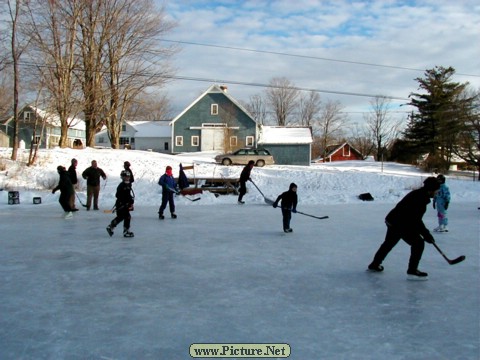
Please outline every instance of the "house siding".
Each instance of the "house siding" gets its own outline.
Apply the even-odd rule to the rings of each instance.
[[[214,148],[210,150],[227,151],[231,151],[246,146],[246,140],[247,136],[251,136],[256,140],[256,123],[225,95],[221,93],[207,93],[180,117],[174,122],[172,151],[173,153],[188,152],[197,152],[202,150],[202,124],[226,124],[226,127],[205,127],[205,129],[217,129],[218,132],[214,136],[220,135],[224,140],[213,144]],[[230,136],[237,136],[237,146],[234,148],[229,148],[229,142]],[[211,104],[218,104],[218,115],[211,115]],[[177,136],[183,136],[183,146],[177,146],[176,141]],[[198,136],[199,142],[197,146],[192,145],[191,140],[193,136]]]
[[[282,165],[296,165],[309,166],[311,162],[311,148],[310,144],[266,144],[261,146],[270,151],[274,157],[275,164]]]

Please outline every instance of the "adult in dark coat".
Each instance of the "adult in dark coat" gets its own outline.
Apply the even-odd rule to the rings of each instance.
[[[111,237],[114,234],[113,230],[117,225],[123,221],[124,223],[123,233],[124,237],[134,237],[134,233],[130,231],[131,217],[130,213],[133,209],[134,203],[134,196],[130,181],[131,175],[130,171],[123,170],[121,173],[122,182],[118,186],[116,192],[116,198],[115,207],[117,216],[112,220],[109,226],[107,226],[107,231]]]
[[[61,193],[59,198],[59,202],[65,212],[65,217],[68,218],[72,216],[71,212],[73,211],[71,207],[70,200],[71,196],[74,192],[73,186],[70,179],[69,175],[66,169],[62,166],[58,166],[57,171],[60,177],[58,185],[52,190],[52,194],[55,194],[56,191],[60,190]]]
[[[84,170],[82,174],[82,177],[87,180],[87,205],[86,203],[87,210],[90,210],[91,205],[92,201],[93,196],[94,210],[99,210],[98,205],[98,201],[100,189],[100,178],[106,179],[106,175],[102,169],[98,167],[96,160],[91,161],[91,166]]]
[[[273,204],[273,207],[276,208],[280,202],[282,213],[283,219],[283,226],[284,232],[288,233],[294,231],[290,228],[291,212],[296,213],[296,209],[298,200],[297,191],[297,185],[294,183],[290,183],[289,190],[279,195]]]
[[[70,205],[73,211],[78,211],[75,204],[75,186],[78,182],[77,174],[76,169],[78,162],[74,157],[71,161],[71,164],[69,168],[68,167],[68,172],[71,182],[73,186],[73,193],[70,200]]]
[[[411,247],[411,251],[407,273],[412,280],[426,280],[428,275],[427,273],[419,271],[418,266],[424,250],[425,242],[434,243],[433,237],[423,222],[423,216],[431,199],[440,188],[440,184],[435,177],[428,177],[424,182],[423,187],[412,191],[405,196],[388,214],[385,219],[387,230],[385,240],[376,253],[372,262],[367,268],[371,271],[380,272],[385,269],[381,264],[396,244],[402,239]]]
[[[250,160],[246,166],[243,169],[240,176],[239,183],[240,181],[240,186],[238,199],[238,203],[240,204],[244,204],[243,197],[246,193],[247,191],[246,186],[246,182],[250,180],[251,180],[250,175],[255,163],[253,160]]]

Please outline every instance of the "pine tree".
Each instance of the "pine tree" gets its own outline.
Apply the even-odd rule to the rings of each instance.
[[[418,109],[410,115],[408,127],[405,132],[405,139],[411,142],[418,156],[428,153],[428,159],[426,166],[428,170],[436,169],[442,171],[447,171],[449,167],[454,144],[458,133],[462,126],[461,110],[464,106],[464,102],[469,100],[461,96],[468,83],[462,84],[450,80],[455,72],[454,68],[435,67],[434,69],[426,70],[424,78],[416,78],[419,84],[419,88],[423,93],[410,93],[411,102],[408,104]]]

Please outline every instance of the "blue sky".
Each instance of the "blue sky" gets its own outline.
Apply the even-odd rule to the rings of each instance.
[[[454,81],[464,82],[469,81],[475,89],[480,89],[480,5],[474,0],[393,1],[315,1],[311,0],[283,1],[195,1],[173,0],[165,3],[168,15],[179,24],[166,38],[171,41],[180,41],[182,50],[173,58],[178,76],[224,82],[233,81],[228,90],[237,100],[248,101],[249,97],[262,92],[262,88],[238,84],[243,83],[267,84],[273,77],[286,77],[299,88],[325,90],[320,93],[323,101],[337,100],[352,114],[368,110],[370,98],[363,96],[340,95],[335,93],[347,93],[383,95],[401,99],[418,90],[415,78],[423,76],[424,70],[439,66],[452,66],[458,71]],[[168,84],[165,89],[172,99],[176,111],[180,111],[208,88],[211,82],[177,80]],[[399,105],[406,101],[394,100]]]

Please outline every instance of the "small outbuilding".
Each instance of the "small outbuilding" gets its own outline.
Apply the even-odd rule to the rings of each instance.
[[[294,127],[266,126],[260,125],[259,134],[258,147],[262,147],[268,149],[274,157],[275,164],[286,165],[302,165],[309,166],[311,162],[311,148],[313,141],[311,127]]]

